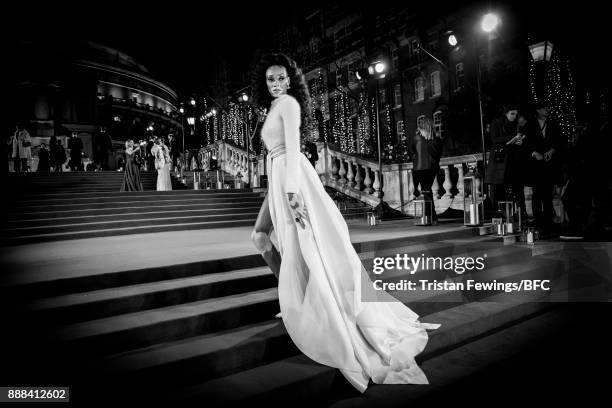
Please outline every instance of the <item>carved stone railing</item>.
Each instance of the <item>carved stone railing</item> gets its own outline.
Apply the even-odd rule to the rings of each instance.
[[[372,206],[379,204],[378,192],[381,187],[381,175],[377,162],[337,151],[332,145],[317,142],[319,157],[316,168],[323,183]],[[431,187],[433,193],[436,212],[441,213],[450,208],[459,210],[463,210],[463,180],[469,166],[476,166],[477,161],[482,160],[482,154],[472,154],[468,155],[442,158],[440,162],[440,171],[436,176]],[[391,207],[408,215],[414,215],[414,209],[411,204],[415,200],[412,169],[414,165],[410,162],[386,165],[382,167],[383,193],[383,199]]]
[[[247,166],[247,156],[246,149],[240,148],[220,140],[216,140],[215,143],[208,146],[204,149],[204,156],[208,159],[215,155],[217,158],[220,169],[234,176],[240,174],[240,178],[243,183],[247,182],[248,175]],[[260,164],[263,160],[263,156],[250,153],[251,163],[251,185],[254,187],[259,187],[260,174],[263,174],[263,166]],[[256,159],[254,163],[252,159]]]
[[[381,187],[381,177],[379,167],[376,161],[338,151],[334,145],[316,142],[319,158],[316,163],[315,168],[323,184],[374,207],[379,204],[378,192]],[[464,211],[464,177],[470,167],[475,167],[478,161],[482,161],[482,153],[461,156],[445,157],[440,160],[440,169],[430,189],[433,193],[436,212],[440,214],[449,209]],[[407,215],[414,215],[414,205],[413,164],[413,162],[384,165],[382,170],[383,190],[383,199],[391,207]],[[233,175],[242,174],[242,181],[246,183],[246,151],[222,141],[217,141],[206,149],[208,155],[217,155],[221,169]],[[256,159],[251,170],[251,179],[253,187],[260,187],[260,175],[266,174],[264,155],[250,156]],[[553,203],[558,216],[564,219],[564,210],[557,191],[554,196]],[[525,187],[525,193],[527,214],[532,215],[531,202],[531,187]],[[476,188],[482,193],[483,186],[477,183]]]

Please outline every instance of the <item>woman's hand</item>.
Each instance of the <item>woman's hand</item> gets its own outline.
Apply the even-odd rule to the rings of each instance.
[[[546,161],[550,161],[552,159],[552,155],[555,153],[555,149],[553,148],[552,147],[549,151],[545,152],[544,157],[544,158]]]
[[[305,227],[304,219],[307,217],[307,210],[304,205],[302,197],[296,193],[287,193],[289,204],[294,216],[295,221],[304,229]]]

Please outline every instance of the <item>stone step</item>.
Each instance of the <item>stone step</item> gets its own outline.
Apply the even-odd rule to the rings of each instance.
[[[240,190],[185,190],[181,191],[164,193],[160,192],[115,192],[100,193],[94,194],[90,193],[85,195],[66,195],[63,197],[54,198],[37,196],[30,199],[17,199],[10,203],[16,206],[23,207],[42,205],[81,204],[95,204],[103,202],[107,203],[112,202],[129,202],[138,201],[142,202],[153,201],[157,201],[162,202],[185,199],[200,199],[204,200],[213,199],[231,199],[260,198],[261,194],[252,192],[243,192]]]
[[[197,326],[212,321],[234,322],[223,329],[237,327],[254,321],[242,321],[242,315],[251,317],[249,311],[255,306],[253,300],[259,298],[261,310],[270,310],[268,316],[273,316],[274,308],[278,310],[276,288],[272,287],[258,291],[186,303],[180,305],[148,310],[73,324],[59,329],[59,339],[71,343],[71,348],[76,346],[102,353],[123,351],[138,347],[151,345],[157,342],[189,337],[205,331],[216,331],[208,323],[205,328]],[[488,269],[488,278],[500,281],[513,281],[524,278],[537,279],[554,279],[564,272],[560,262],[550,261],[532,263],[517,270],[504,265]],[[460,290],[435,292],[407,292],[407,304],[419,314],[431,314],[467,301]],[[478,301],[504,290],[491,290],[478,297]],[[117,350],[108,349],[112,346],[125,348]],[[514,296],[520,300],[525,296]],[[211,310],[216,313],[210,317]]]
[[[6,246],[17,245],[23,245],[33,243],[88,238],[149,233],[169,231],[178,231],[198,229],[223,228],[229,228],[245,226],[252,226],[256,219],[256,215],[239,221],[234,219],[217,221],[195,222],[167,224],[146,225],[116,228],[94,229],[78,231],[60,232],[54,232],[30,235],[22,235],[0,238],[0,245]]]
[[[82,321],[126,313],[190,302],[242,292],[254,289],[270,288],[276,286],[277,281],[272,278],[271,271],[266,267],[232,270],[234,271],[210,273],[204,275],[174,278],[144,283],[126,285],[107,289],[93,290],[36,300],[30,304],[29,311],[35,312],[42,323],[53,324]],[[488,251],[487,267],[491,268],[498,265],[503,265],[512,257],[529,254],[527,248],[501,247]],[[407,271],[388,269],[381,277],[372,273],[372,258],[361,259],[373,280],[380,278],[386,281],[395,281],[406,277]],[[457,251],[466,250],[477,242],[486,243],[486,237],[476,241],[466,242],[462,248],[456,243],[439,242],[428,254],[432,256],[446,254],[451,246]],[[378,256],[400,252],[413,253],[422,249],[421,245],[414,245],[381,251]],[[445,271],[420,271],[416,276],[431,279],[434,273],[442,279],[448,277]],[[439,303],[452,301],[442,298]],[[129,282],[129,277],[125,275],[125,282]]]
[[[5,290],[7,296],[15,296],[15,300],[57,296],[75,293],[106,289],[115,287],[131,285],[135,283],[148,283],[162,280],[183,278],[187,277],[266,265],[263,260],[253,247],[253,254],[239,257],[233,257],[151,268],[104,273],[85,273],[67,278],[41,275],[36,276],[34,280],[23,281],[19,274],[6,276],[7,284]],[[421,253],[426,250],[429,256],[448,256],[455,252],[449,253],[450,248],[468,248],[476,242],[489,242],[490,238],[486,236],[473,237],[476,230],[467,228],[445,232],[435,233],[427,235],[385,239],[353,243],[353,247],[363,260],[371,259],[376,256],[392,256],[398,252]],[[453,240],[454,244],[450,244],[442,240]]]
[[[57,342],[66,350],[87,355],[106,355],[123,351],[207,333],[235,328],[239,326],[261,321],[278,313],[278,297],[276,288],[266,289],[161,308],[126,314],[60,327],[53,334],[49,340]]]
[[[225,272],[211,273],[197,276],[173,279],[112,288],[36,300],[28,305],[28,312],[34,314],[37,321],[46,322],[53,325],[70,323],[89,320],[169,306],[220,297],[257,290],[275,287],[277,282],[268,267],[256,267]]]
[[[98,223],[102,223],[112,221],[116,222],[123,221],[150,220],[158,220],[163,221],[174,218],[192,218],[197,220],[198,217],[227,215],[232,217],[237,214],[256,214],[260,211],[260,206],[244,206],[240,207],[226,206],[219,208],[218,205],[215,209],[182,209],[177,211],[163,210],[154,211],[146,208],[143,210],[126,212],[103,214],[95,214],[83,215],[71,214],[71,216],[59,216],[55,213],[53,217],[41,218],[31,216],[25,219],[9,220],[3,225],[8,229],[17,228],[56,227],[56,226]]]
[[[26,205],[16,208],[9,209],[9,215],[35,213],[43,211],[63,211],[116,208],[118,207],[127,208],[165,205],[169,206],[186,205],[233,205],[237,203],[250,203],[248,204],[258,203],[260,206],[264,199],[260,197],[244,198],[240,197],[214,198],[197,197],[193,198],[187,197],[183,199],[179,197],[173,197],[156,200],[150,200],[142,201],[137,199],[133,200],[120,198],[114,201],[90,203],[68,203],[52,205]]]
[[[217,406],[261,402],[283,402],[310,401],[329,396],[333,389],[335,377],[340,374],[336,369],[321,365],[300,354],[296,356],[232,374],[181,389],[171,395],[172,400],[190,405],[204,402],[208,405]],[[437,313],[422,317],[421,322],[438,323],[442,325],[439,329],[429,332],[430,338],[425,350],[416,360],[428,374],[426,362],[438,355],[469,343],[498,329],[535,315],[550,306],[548,303],[526,302],[509,294],[500,294],[491,297],[487,302],[465,304]],[[531,300],[538,300],[535,295]]]
[[[197,196],[224,193],[235,193],[239,192],[246,193],[252,193],[253,189],[225,189],[223,190],[215,189],[209,190],[181,190],[145,192],[125,192],[115,191],[110,194],[112,192],[103,192],[97,193],[93,192],[74,192],[69,196],[76,198],[88,198],[100,196],[127,197],[131,197],[137,195],[168,196],[182,195],[193,195]],[[9,197],[8,200],[13,200],[13,197],[25,200],[32,199],[37,200],[53,198],[66,198],[64,193],[46,192],[45,193],[25,194]]]
[[[107,358],[97,363],[103,368],[109,371],[139,378],[146,378],[145,383],[168,377],[168,370],[185,373],[189,372],[188,378],[205,380],[214,376],[226,375],[240,368],[248,368],[256,365],[258,355],[261,360],[258,364],[263,364],[263,353],[268,353],[272,350],[279,353],[286,354],[295,347],[288,347],[288,339],[283,340],[282,336],[287,336],[281,324],[268,321],[243,328],[239,328],[215,335],[201,336],[196,337],[124,353]],[[225,357],[232,347],[238,348],[234,352],[239,355],[241,359]],[[418,312],[418,302],[410,302],[409,306]],[[448,303],[444,309],[453,308],[455,304]],[[266,358],[270,359],[269,353]],[[281,350],[279,344],[283,345]]]
[[[8,214],[6,218],[9,222],[15,220],[29,220],[55,219],[67,217],[101,216],[106,215],[115,215],[141,213],[170,212],[211,211],[212,212],[230,209],[261,208],[262,199],[254,199],[252,200],[234,200],[226,203],[228,208],[219,208],[219,204],[204,203],[186,204],[164,205],[149,202],[143,203],[132,203],[118,207],[109,207],[65,210],[24,212]]]
[[[197,224],[227,221],[247,220],[254,221],[258,215],[259,209],[255,208],[251,208],[248,212],[241,209],[237,212],[222,214],[193,215],[186,213],[172,216],[168,215],[154,217],[150,214],[147,214],[143,217],[128,218],[123,220],[121,215],[115,219],[97,220],[85,220],[77,223],[70,220],[61,220],[57,223],[53,222],[49,225],[15,226],[11,226],[3,229],[3,236],[9,238],[32,236],[37,236],[52,233],[87,232],[108,229],[119,229],[143,227],[151,227],[169,225],[176,225]]]

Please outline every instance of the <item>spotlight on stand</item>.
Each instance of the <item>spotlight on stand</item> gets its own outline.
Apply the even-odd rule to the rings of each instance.
[[[386,73],[386,65],[384,62],[380,61],[376,61],[369,65],[368,70],[369,75],[378,78],[376,79],[381,79],[385,77]]]

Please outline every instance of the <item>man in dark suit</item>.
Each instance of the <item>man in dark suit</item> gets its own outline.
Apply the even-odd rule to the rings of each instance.
[[[155,159],[152,153],[152,148],[154,145],[154,137],[150,137],[147,143],[146,148],[146,152],[145,156],[146,162],[146,166],[148,171],[152,171],[155,167],[154,168]]]
[[[82,140],[78,136],[76,132],[73,132],[71,137],[68,143],[68,147],[70,150],[70,167],[72,171],[83,171],[82,160],[82,155],[83,145]]]
[[[316,144],[310,141],[307,140],[302,143],[301,149],[303,153],[308,159],[312,166],[316,168],[316,163],[319,159]]]
[[[554,186],[562,184],[562,169],[561,164],[562,146],[559,126],[550,117],[550,107],[545,103],[541,102],[534,106],[536,113],[536,118],[532,132],[533,138],[528,145],[531,159],[533,159],[534,184],[533,188],[532,205],[533,212],[537,225],[545,229],[550,229],[553,225],[553,221],[555,213],[552,202]]]

